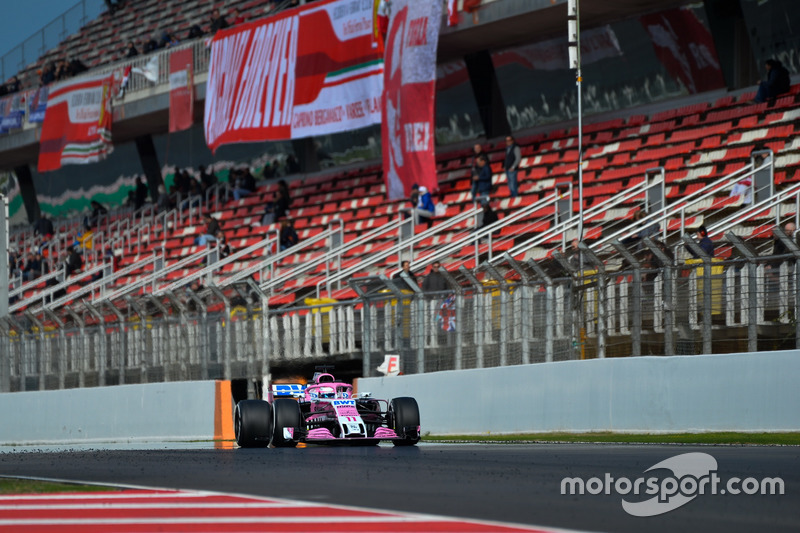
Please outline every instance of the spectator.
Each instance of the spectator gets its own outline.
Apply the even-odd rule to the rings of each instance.
[[[218,31],[227,28],[228,24],[225,18],[220,14],[219,9],[215,8],[212,12],[210,20],[210,26],[209,33],[214,34]]]
[[[789,73],[779,60],[769,59],[765,61],[766,76],[766,80],[760,82],[758,90],[754,101],[760,103],[774,100],[779,95],[789,92],[791,85]]]
[[[520,146],[515,141],[514,136],[508,135],[505,140],[506,142],[506,148],[504,166],[506,173],[509,190],[512,198],[518,197],[518,169],[522,159]]]
[[[143,42],[142,51],[143,54],[148,54],[155,51],[159,48],[157,40],[153,37]]]
[[[213,172],[214,171],[208,172],[205,166],[201,165],[199,167],[200,175],[200,179],[203,185],[203,188],[207,190],[217,184],[217,178]]]
[[[143,207],[147,200],[148,193],[148,189],[147,185],[145,185],[140,176],[137,176],[135,182],[135,191],[134,189],[135,198],[134,205],[136,210],[137,210]]]
[[[242,198],[251,194],[255,191],[256,187],[255,179],[249,169],[243,169],[239,171],[234,183],[233,195],[235,200],[239,200]]]
[[[281,179],[278,183],[278,189],[277,198],[275,204],[275,221],[285,218],[290,207],[291,203],[290,191],[288,185],[285,180]]]
[[[239,8],[234,8],[232,14],[232,25],[237,25],[241,24],[245,22],[245,18],[240,14],[240,12]]]
[[[423,281],[422,286],[422,290],[425,292],[441,292],[449,290],[450,287],[445,278],[440,272],[441,265],[439,261],[437,260],[432,263],[430,272]]]
[[[108,213],[108,209],[98,202],[93,199],[90,203],[92,211],[87,219],[85,219],[84,224],[87,229],[97,227],[99,223],[102,216]]]
[[[575,269],[578,270],[581,268],[581,251],[579,247],[580,239],[574,238],[571,243],[571,247],[568,253],[567,258],[568,263]]]
[[[198,180],[190,177],[189,180],[189,189],[186,195],[187,197],[181,205],[181,209],[187,209],[190,207],[199,207],[202,203],[202,187]]]
[[[136,47],[134,42],[130,41],[126,50],[126,56],[124,57],[131,58],[135,57],[139,55],[139,52]]]
[[[157,205],[160,212],[165,212],[172,208],[172,201],[163,184],[161,184],[158,187],[159,196],[158,194]]]
[[[483,229],[488,227],[493,224],[499,220],[498,214],[493,209],[490,202],[489,198],[482,198],[483,214],[481,224],[478,229]],[[494,235],[498,234],[496,230],[493,234]]]
[[[228,242],[223,231],[221,229],[216,232],[216,238],[218,251],[219,255],[219,259],[223,259],[227,257],[231,254],[231,250]]]
[[[703,251],[710,257],[714,257],[714,245],[711,239],[709,238],[707,230],[705,226],[701,225],[696,232],[699,238],[698,244]],[[700,258],[692,249],[689,249],[691,255],[695,258]]]
[[[480,196],[487,196],[491,193],[492,179],[491,169],[486,156],[482,154],[477,156],[476,161],[476,167],[472,177],[472,187],[471,192],[473,200],[475,200]]]
[[[42,272],[41,257],[34,253],[28,253],[24,268],[22,270],[24,280],[29,281],[38,278]]]
[[[71,61],[67,62],[67,72],[69,76],[75,76],[89,70],[87,66],[79,59],[73,58]]]
[[[485,154],[483,150],[482,145],[476,143],[473,147],[473,158],[471,166],[471,173],[474,174],[477,172],[477,159]]]
[[[299,173],[300,171],[300,166],[296,158],[293,154],[287,155],[286,164],[286,171],[288,175]]]
[[[202,37],[204,33],[201,27],[197,24],[193,24],[190,28],[187,34],[187,40],[196,39]]]
[[[21,85],[18,77],[15,75],[5,84],[6,94],[13,94],[19,92]]]
[[[34,228],[34,234],[40,235],[44,239],[49,241],[54,234],[54,227],[52,221],[48,219],[44,213],[41,213],[39,219],[38,219]]]
[[[210,242],[216,241],[217,237],[216,236],[219,231],[221,231],[221,227],[217,219],[209,214],[205,214],[206,225],[207,223],[204,233],[199,236],[195,239],[195,244],[201,246],[206,245]]]
[[[421,224],[423,219],[427,221],[429,225],[433,223],[432,218],[435,213],[435,209],[430,192],[429,192],[425,186],[419,187],[417,203],[411,210],[415,217],[415,224]]]
[[[409,284],[412,283],[418,287],[418,283],[414,274],[411,270],[410,261],[404,260],[401,264],[401,270],[396,273],[393,277],[393,280],[396,280],[396,284],[398,288],[402,290],[405,289],[413,290]],[[404,273],[410,278],[410,282],[405,280],[402,275]]]
[[[291,220],[282,220],[279,239],[280,245],[280,251],[284,251],[290,247],[295,245],[299,242],[299,238]]]
[[[260,223],[263,226],[267,226],[273,224],[276,220],[275,209],[276,211],[275,202],[271,201],[266,201],[265,207]]]
[[[73,245],[67,248],[67,255],[65,265],[65,272],[67,277],[69,277],[74,273],[78,271],[82,268],[83,264],[82,258]]]
[[[41,72],[40,77],[40,85],[44,86],[48,85],[56,80],[56,76],[55,75],[56,71],[55,66],[52,62],[48,61],[44,66]]]
[[[787,248],[783,242],[778,237],[774,237],[773,243],[772,256],[779,256],[788,254],[789,252]],[[783,228],[783,232],[791,239],[793,239],[797,228],[795,222],[787,222]]]
[[[159,43],[159,48],[169,48],[175,46],[179,44],[179,40],[167,31],[165,29],[162,33]]]

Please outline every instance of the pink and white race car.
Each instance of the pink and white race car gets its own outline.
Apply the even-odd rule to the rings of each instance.
[[[237,444],[242,447],[293,447],[300,443],[376,445],[381,441],[392,441],[395,446],[413,446],[420,440],[420,420],[418,404],[413,397],[400,397],[387,401],[372,398],[368,392],[354,396],[351,385],[336,380],[332,374],[324,372],[316,372],[311,383],[307,385],[295,384],[273,385],[266,400],[243,400],[237,403],[234,415],[234,427]]]

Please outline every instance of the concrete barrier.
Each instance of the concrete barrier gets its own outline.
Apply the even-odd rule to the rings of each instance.
[[[441,435],[536,432],[579,432],[610,431],[621,432],[800,431],[800,385],[800,350],[699,356],[645,357],[562,362],[486,369],[454,371],[381,378],[358,379],[358,392],[371,392],[377,399],[411,395],[419,401],[423,431]]]
[[[180,382],[128,385],[79,389],[9,393],[0,395],[0,444],[53,444],[58,443],[226,439],[233,438],[231,394],[230,381],[206,381],[202,382]]]

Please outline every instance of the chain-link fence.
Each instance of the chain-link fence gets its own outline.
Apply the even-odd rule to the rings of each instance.
[[[258,304],[212,312],[184,309],[177,313],[148,313],[140,309],[129,317],[119,312],[115,320],[101,313],[93,323],[74,310],[72,322],[49,326],[30,314],[3,320],[0,383],[4,392],[181,380],[263,378],[280,364],[362,359],[364,375],[374,375],[385,354],[399,354],[403,374],[604,357],[648,355],[684,355],[782,349],[798,346],[799,270],[792,256],[722,261],[688,261],[680,266],[575,272],[569,276],[552,277],[523,268],[493,275],[462,271],[448,276],[453,290],[435,293],[401,290],[383,277],[371,280],[376,289],[355,300],[269,311],[266,322]]]

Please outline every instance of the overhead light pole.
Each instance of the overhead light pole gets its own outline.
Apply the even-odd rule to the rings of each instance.
[[[569,54],[569,68],[576,71],[577,98],[578,114],[578,181],[579,203],[578,240],[583,240],[583,212],[584,208],[583,191],[583,177],[582,114],[582,81],[580,51],[580,33],[579,10],[579,0],[568,0],[568,32]]]

